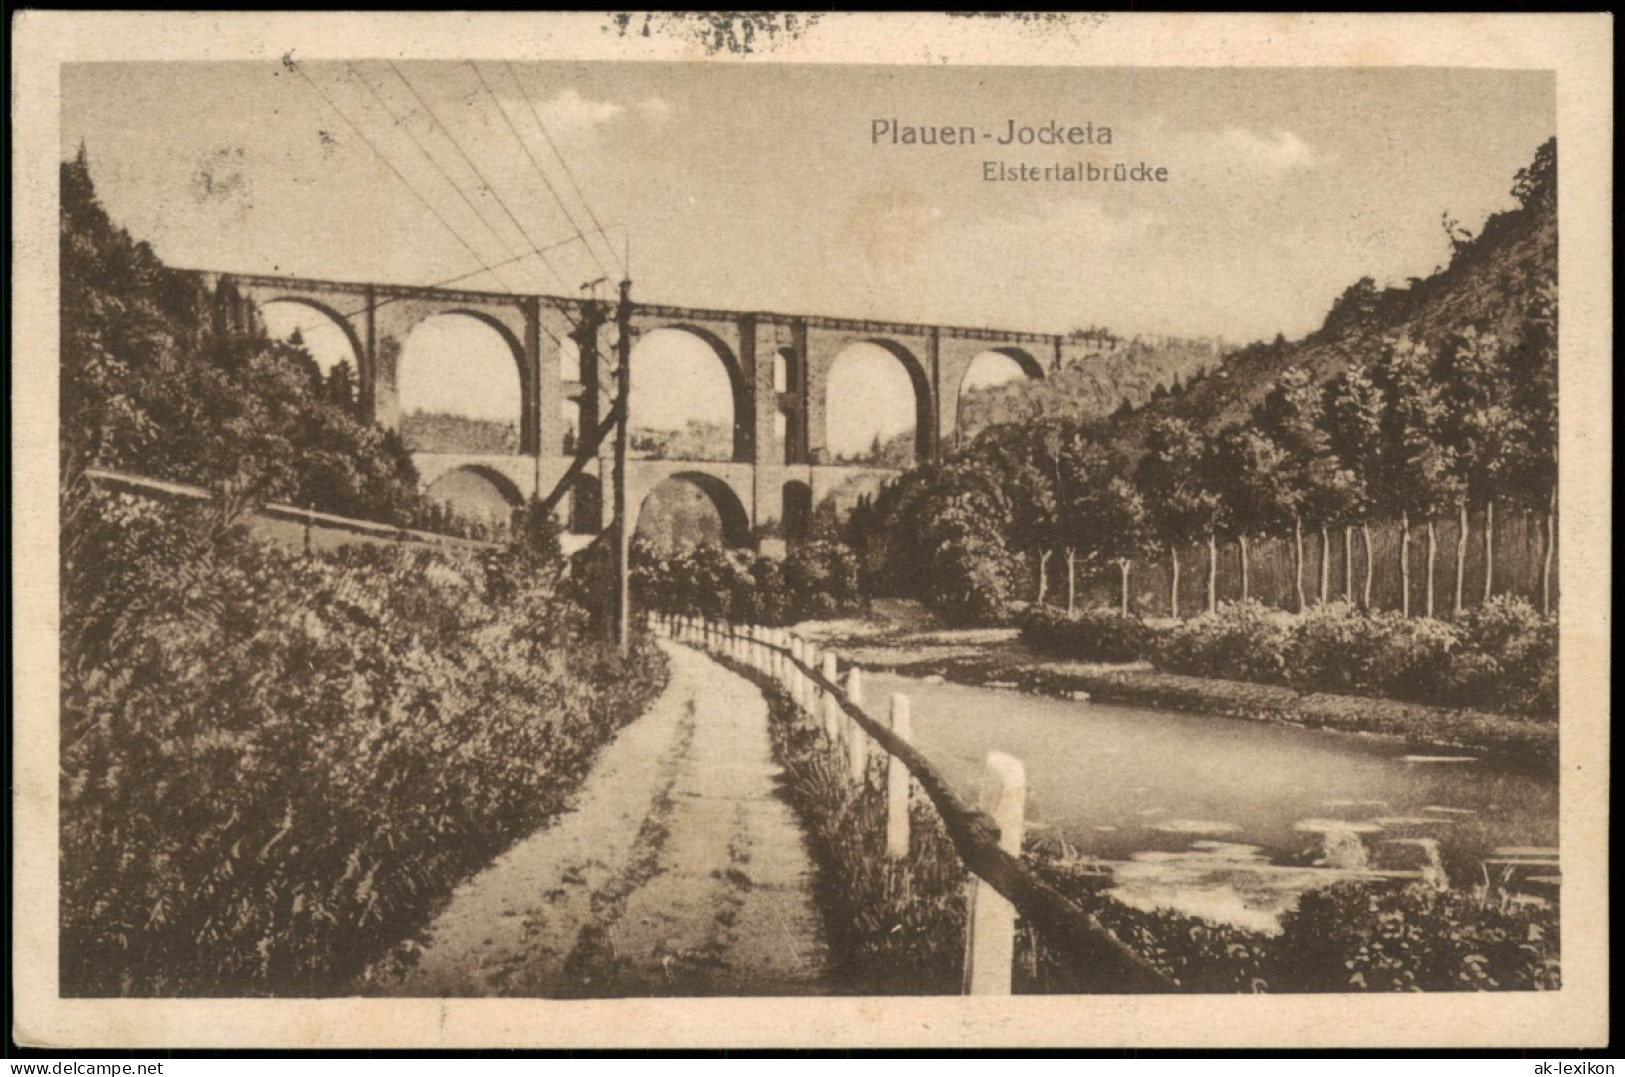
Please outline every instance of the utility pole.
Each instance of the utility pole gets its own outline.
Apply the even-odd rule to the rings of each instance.
[[[616,530],[616,612],[615,625],[617,648],[623,657],[629,653],[631,614],[629,558],[630,554],[631,530],[628,517],[626,473],[630,408],[631,305],[630,294],[631,280],[623,279],[621,283],[617,316],[617,406],[620,417],[615,430],[614,463],[614,514]]]

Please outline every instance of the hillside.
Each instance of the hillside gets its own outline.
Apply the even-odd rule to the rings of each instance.
[[[1404,335],[1431,345],[1448,332],[1472,325],[1497,333],[1522,324],[1544,289],[1556,284],[1557,259],[1555,139],[1538,148],[1531,165],[1516,175],[1512,192],[1521,205],[1489,218],[1475,237],[1456,226],[1452,233],[1454,250],[1449,265],[1425,278],[1413,278],[1405,286],[1379,289],[1369,277],[1354,283],[1335,301],[1320,329],[1300,340],[1256,343],[1226,352],[1221,360],[1211,342],[1175,341],[1125,349],[1102,363],[1076,366],[1044,382],[1019,382],[966,396],[971,421],[979,427],[992,421],[1025,421],[1050,415],[1092,419],[1114,409],[1113,435],[1134,456],[1152,419],[1176,415],[1211,433],[1245,418],[1285,370],[1301,366],[1317,381],[1328,380],[1356,359],[1373,355],[1385,339]],[[1214,350],[1202,361],[1204,345]],[[1158,383],[1172,391],[1157,393]]]
[[[1298,341],[1255,344],[1231,353],[1211,376],[1187,387],[1185,394],[1157,402],[1118,419],[1116,432],[1123,447],[1136,450],[1152,420],[1165,414],[1180,417],[1211,433],[1245,418],[1283,372],[1295,366],[1307,370],[1315,381],[1326,381],[1357,360],[1377,353],[1385,339],[1402,336],[1433,345],[1449,332],[1470,326],[1508,335],[1525,322],[1543,290],[1556,284],[1557,246],[1555,141],[1546,143],[1529,168],[1519,172],[1513,192],[1522,203],[1518,208],[1491,216],[1475,237],[1457,236],[1450,264],[1426,278],[1414,278],[1403,287],[1377,289],[1369,277],[1353,283],[1335,303],[1319,330]]]
[[[1041,382],[1022,380],[967,391],[961,402],[959,427],[966,441],[990,426],[1048,418],[1101,419],[1127,406],[1131,409],[1182,391],[1184,386],[1218,366],[1227,346],[1218,339],[1189,339],[1173,337],[1119,337],[1102,328],[1074,332],[1071,337],[1086,344],[1082,354],[1071,357],[1066,365]]]
[[[428,523],[429,507],[417,491],[417,473],[398,438],[359,416],[347,364],[325,376],[302,346],[269,338],[259,323],[232,327],[220,312],[238,307],[240,298],[226,284],[213,291],[191,275],[166,268],[147,242],[138,241],[113,221],[97,197],[85,149],[61,164],[60,450],[65,497],[78,495],[84,470],[93,467],[208,488],[218,495],[223,514],[268,501],[406,527]]]

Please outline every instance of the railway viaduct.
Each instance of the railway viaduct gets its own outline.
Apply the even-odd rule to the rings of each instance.
[[[628,503],[636,510],[661,483],[686,482],[713,501],[731,543],[745,545],[758,527],[776,524],[791,536],[817,503],[848,505],[897,472],[834,462],[825,441],[829,373],[841,351],[858,342],[878,345],[897,359],[909,375],[914,398],[916,461],[938,460],[957,428],[961,383],[975,358],[990,350],[1014,360],[1028,377],[1040,378],[1060,366],[1073,342],[1055,334],[634,303],[632,317],[635,340],[662,328],[684,332],[704,342],[727,372],[734,418],[732,458],[724,461],[633,459],[628,464]],[[568,405],[579,408],[579,430],[590,431],[608,416],[614,400],[615,323],[613,305],[596,300],[194,270],[213,290],[226,316],[246,324],[258,307],[289,302],[317,311],[343,331],[353,354],[361,406],[371,420],[396,429],[401,419],[399,368],[405,342],[417,325],[442,314],[471,318],[495,330],[513,356],[520,391],[518,453],[506,455],[413,454],[420,476],[432,493],[457,484],[488,484],[510,503],[548,494],[569,469],[576,454],[567,443]],[[565,511],[570,532],[591,535],[608,524],[608,498],[600,494],[612,470],[611,439],[606,439],[578,477]]]

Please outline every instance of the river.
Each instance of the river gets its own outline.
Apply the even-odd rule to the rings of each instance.
[[[1528,859],[1517,878],[1524,890],[1556,894],[1557,778],[1461,755],[1422,755],[1389,741],[1349,734],[1103,703],[1058,699],[874,673],[866,679],[865,696],[878,716],[893,691],[910,695],[914,741],[965,798],[973,803],[988,751],[1001,750],[1024,762],[1029,783],[1028,828],[1060,840],[1113,875],[1115,897],[1139,908],[1167,907],[1263,931],[1275,931],[1281,914],[1305,888],[1348,878],[1415,877],[1461,885],[1483,881],[1486,868],[1499,882],[1502,858]]]

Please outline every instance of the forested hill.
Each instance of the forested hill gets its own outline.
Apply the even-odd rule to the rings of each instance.
[[[1520,205],[1490,217],[1475,236],[1455,225],[1450,232],[1454,249],[1449,265],[1426,278],[1413,278],[1405,286],[1379,289],[1369,277],[1352,284],[1334,304],[1320,329],[1301,340],[1254,344],[1228,354],[1215,372],[1185,384],[1184,391],[1117,417],[1114,430],[1119,444],[1135,455],[1152,420],[1164,416],[1180,417],[1208,434],[1245,419],[1285,371],[1295,367],[1306,370],[1314,381],[1326,381],[1355,362],[1376,355],[1385,340],[1404,337],[1435,347],[1446,334],[1472,326],[1496,336],[1514,336],[1547,291],[1555,289],[1557,277],[1556,143],[1552,139],[1538,149],[1531,164],[1517,173],[1511,190]]]
[[[1114,439],[1134,457],[1153,419],[1176,415],[1209,434],[1245,418],[1285,370],[1301,366],[1316,382],[1328,379],[1358,359],[1371,357],[1385,340],[1404,335],[1431,346],[1448,333],[1472,325],[1498,336],[1524,323],[1545,289],[1555,287],[1557,262],[1555,142],[1540,146],[1531,164],[1515,176],[1512,189],[1519,206],[1488,218],[1476,236],[1450,221],[1453,254],[1449,265],[1425,278],[1414,278],[1401,287],[1378,288],[1369,277],[1354,283],[1335,302],[1319,330],[1300,340],[1260,343],[1228,350],[1215,341],[1170,339],[1121,341],[1098,329],[1080,335],[1103,343],[1098,355],[1059,372],[1044,382],[1024,381],[966,394],[964,428],[973,432],[998,423],[1060,417],[1087,420],[1112,414]]]
[[[1182,390],[1186,383],[1217,367],[1227,348],[1218,338],[1120,337],[1103,328],[1073,332],[1072,339],[1083,348],[1070,347],[1068,364],[1042,381],[1019,380],[966,392],[961,406],[960,427],[968,438],[990,426],[1050,418],[1100,419],[1121,409],[1132,409]]]

